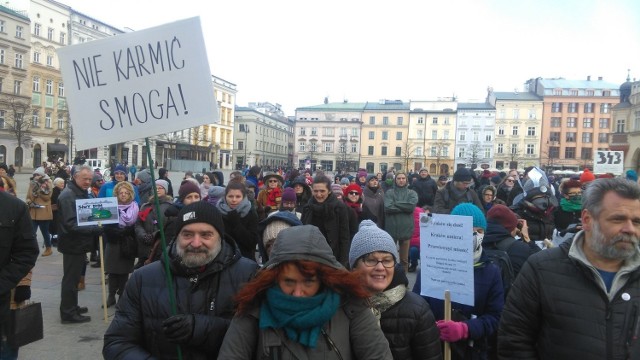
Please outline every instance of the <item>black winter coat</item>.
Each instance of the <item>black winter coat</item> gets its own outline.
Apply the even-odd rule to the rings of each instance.
[[[415,181],[411,184],[410,189],[413,189],[418,195],[418,201],[417,206],[422,207],[426,205],[434,206],[435,195],[438,190],[436,182],[429,176],[422,178],[418,176]]]
[[[616,360],[640,358],[640,338],[638,338],[640,317],[640,270],[637,256],[633,258],[636,268],[618,271],[617,282],[624,271],[627,282],[609,299],[595,274],[596,270],[575,258],[568,256],[571,244],[584,233],[579,232],[573,240],[567,240],[558,247],[542,251],[529,258],[512,287],[503,312],[498,334],[498,353],[501,359],[547,359]]]
[[[511,209],[521,218],[527,220],[528,231],[531,241],[537,241],[547,239],[551,240],[553,237],[553,231],[555,227],[552,213],[547,216],[535,213],[526,208],[522,202],[520,204]]]
[[[541,250],[535,243],[533,240],[528,243],[518,240],[517,240],[510,235],[506,228],[493,220],[487,220],[487,230],[482,242],[482,247],[485,249],[500,249],[506,251],[512,264],[514,272],[514,276],[517,276],[526,260],[527,260],[529,256]]]
[[[70,181],[62,192],[58,198],[58,208],[60,219],[58,230],[58,240],[59,238],[58,250],[64,254],[71,254],[80,255],[92,251],[92,247],[94,235],[100,234],[102,230],[95,226],[78,226],[77,222],[76,199],[87,199],[91,198],[88,192],[78,187],[74,181]]]
[[[351,240],[349,224],[349,210],[345,204],[330,193],[328,197],[323,203],[319,203],[313,198],[304,206],[301,220],[304,225],[313,225],[319,228],[332,249],[334,255],[338,261],[346,267],[348,267],[348,258],[351,245]]]
[[[383,332],[389,344],[394,359],[410,360],[415,359],[431,360],[442,359],[441,343],[439,337],[439,332],[435,323],[435,318],[427,302],[420,296],[408,290],[404,297],[386,311],[381,314],[380,325]]]
[[[231,211],[223,215],[225,230],[236,242],[240,250],[242,256],[243,256],[256,262],[256,249],[258,238],[258,217],[253,211],[249,211],[246,216],[242,217],[237,211]]]
[[[32,226],[27,205],[21,200],[6,192],[2,191],[0,195],[0,326],[8,325],[11,288],[12,289],[23,279],[35,265],[39,253],[38,244]]]
[[[188,343],[181,346],[184,359],[215,359],[234,312],[233,298],[241,286],[251,278],[257,269],[257,263],[241,257],[239,250],[229,238],[224,240],[220,254],[201,272],[184,268],[175,254],[175,245],[170,249],[171,267],[178,314],[194,314],[195,318],[193,336]],[[150,358],[177,359],[176,345],[167,340],[162,329],[162,322],[171,316],[168,289],[166,285],[164,265],[163,261],[156,261],[135,271],[127,283],[125,293],[119,300],[114,318],[104,336],[103,355],[105,359],[145,359]]]

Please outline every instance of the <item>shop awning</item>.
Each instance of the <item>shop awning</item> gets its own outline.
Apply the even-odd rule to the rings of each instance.
[[[66,144],[58,143],[47,143],[47,151],[48,153],[55,152],[59,152],[66,153],[68,150],[68,148]]]

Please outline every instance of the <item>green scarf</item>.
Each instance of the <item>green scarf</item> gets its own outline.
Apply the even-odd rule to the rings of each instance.
[[[567,199],[563,197],[560,202],[561,209],[566,212],[572,212],[581,211],[582,207],[581,200],[581,198],[574,200],[567,200]]]
[[[288,338],[310,348],[315,348],[322,326],[330,320],[336,312],[340,303],[340,295],[329,289],[323,291],[312,297],[295,297],[290,295],[284,294],[278,286],[273,286],[267,290],[266,299],[261,305],[259,325],[260,329],[271,328],[277,329],[284,328]]]

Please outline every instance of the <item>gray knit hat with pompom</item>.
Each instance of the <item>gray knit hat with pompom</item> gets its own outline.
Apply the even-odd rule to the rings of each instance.
[[[377,227],[377,226],[372,220],[363,220],[359,226],[359,230],[353,237],[349,254],[349,265],[352,270],[355,264],[358,259],[367,254],[378,251],[391,253],[397,263],[399,261],[399,257],[396,245],[391,236],[385,231]]]

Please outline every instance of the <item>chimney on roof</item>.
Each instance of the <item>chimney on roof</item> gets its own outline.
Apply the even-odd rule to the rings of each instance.
[[[589,76],[591,75],[587,76],[587,81],[591,81],[591,76]]]
[[[601,77],[600,75],[598,78],[599,81],[602,81],[603,79],[602,75]]]

